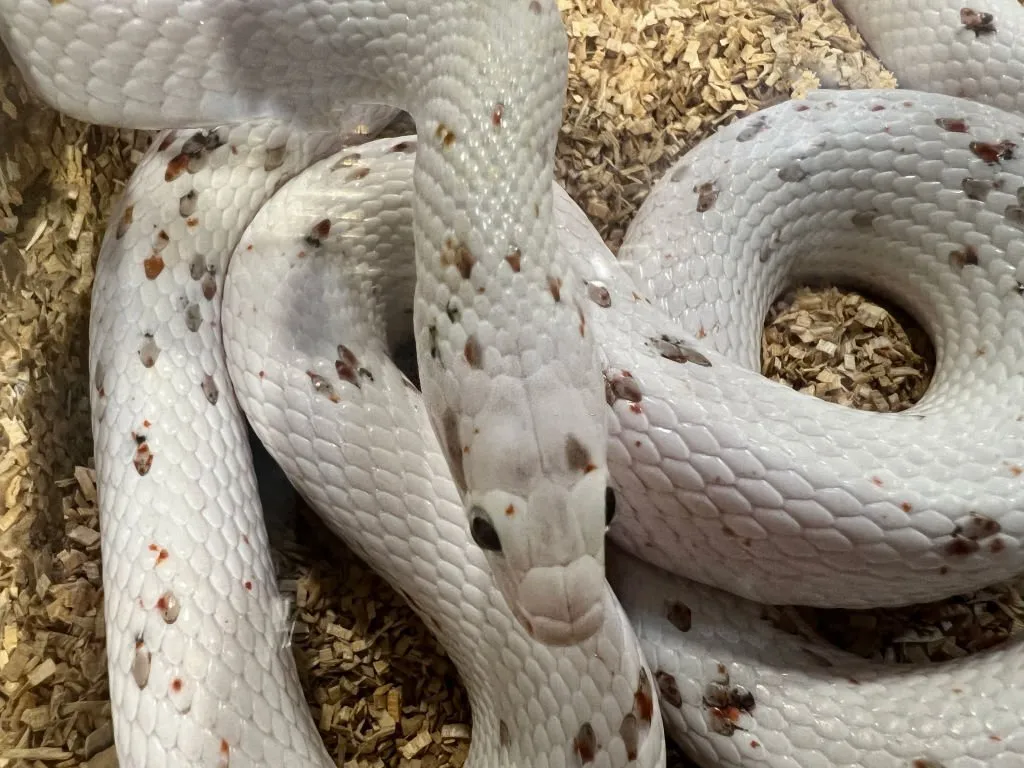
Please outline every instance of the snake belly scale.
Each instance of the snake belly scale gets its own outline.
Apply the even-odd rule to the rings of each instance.
[[[896,604],[942,597],[1022,571],[1020,373],[1023,170],[1015,148],[1024,135],[1018,72],[1021,10],[1010,1],[966,14],[945,0],[843,4],[887,63],[894,29],[917,31],[946,77],[932,76],[915,53],[911,87],[962,93],[1006,110],[920,91],[823,93],[740,120],[686,155],[653,190],[616,260],[551,175],[564,75],[564,39],[553,3],[483,4],[392,2],[87,4],[0,0],[0,33],[31,84],[55,107],[96,123],[183,129],[161,135],[133,177],[104,241],[94,295],[90,357],[102,523],[111,690],[120,763],[133,766],[331,765],[304,703],[286,641],[241,412],[300,490],[349,544],[403,593],[451,654],[469,691],[475,720],[469,762],[475,766],[664,765],[664,726],[704,766],[1008,767],[1024,764],[1024,673],[1019,642],[945,666],[888,670],[772,629],[746,599],[830,605]],[[938,344],[936,380],[922,404],[895,418],[814,404],[756,376],[756,341],[766,305],[787,282],[818,274],[885,285],[920,317]],[[362,143],[394,110],[340,107],[363,100],[413,108],[419,136]],[[388,358],[412,311],[423,398]],[[606,585],[601,578],[609,476],[618,499]],[[347,92],[338,95],[329,56],[347,61]]]

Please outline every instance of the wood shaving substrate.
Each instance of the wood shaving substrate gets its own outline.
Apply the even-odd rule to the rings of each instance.
[[[142,132],[101,129],[59,116],[30,97],[5,52],[0,53],[0,472],[0,766],[115,766],[104,650],[100,552],[87,385],[87,321],[94,266],[108,213],[151,137]],[[892,87],[896,85],[828,1],[658,0],[616,5],[610,0],[559,0],[571,42],[570,92],[557,159],[557,177],[587,212],[613,249],[653,181],[685,150],[724,124],[764,106],[818,87]],[[382,581],[325,534],[311,515],[301,515],[294,531],[275,540],[281,588],[297,605],[294,647],[313,715],[338,766],[462,766],[472,733],[467,701],[455,670],[420,621]],[[804,291],[775,312],[765,339],[765,374],[829,399],[882,410],[903,408],[927,385],[927,360],[885,310],[854,294]],[[892,612],[841,613],[818,624],[838,642],[867,656],[912,659],[953,657],[992,643],[1020,624],[1020,594],[1007,587],[914,612],[900,622]],[[674,752],[669,765],[684,765]]]

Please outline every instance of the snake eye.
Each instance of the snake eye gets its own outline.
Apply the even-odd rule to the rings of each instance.
[[[611,487],[606,488],[605,503],[605,508],[606,526],[610,526],[615,516],[616,510],[616,499],[615,494]]]
[[[497,532],[492,524],[487,520],[482,511],[474,509],[470,525],[470,530],[472,537],[479,547],[485,551],[502,552],[502,547],[501,542]]]

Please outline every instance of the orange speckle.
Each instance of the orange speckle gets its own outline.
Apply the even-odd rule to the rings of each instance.
[[[186,219],[186,225],[189,227],[194,227],[198,225],[198,218],[194,216]]]
[[[907,513],[911,512],[912,508],[911,504],[908,502],[902,502],[900,506],[903,511]]]
[[[146,428],[148,428],[151,426],[151,422],[148,420],[144,420],[143,422],[143,426]]]
[[[1014,477],[1019,476],[1024,473],[1024,469],[1018,465],[1009,465],[1009,470]]]
[[[183,681],[179,678],[175,677],[171,682],[170,686],[172,691],[176,693],[181,691],[183,687]]]
[[[515,510],[514,505],[510,504],[506,507],[505,514],[508,516],[512,516],[515,514]]]

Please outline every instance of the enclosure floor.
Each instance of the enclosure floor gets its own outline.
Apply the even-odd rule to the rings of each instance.
[[[86,367],[89,300],[95,262],[108,213],[151,137],[146,133],[98,128],[61,117],[30,97],[6,53],[0,49],[0,544],[0,766],[116,766],[105,667],[100,551]],[[895,83],[829,2],[791,0],[559,0],[570,38],[570,86],[556,168],[558,177],[614,249],[651,185],[674,159],[718,127],[757,109],[818,87],[893,87]],[[281,587],[297,604],[294,647],[314,717],[339,766],[462,766],[472,734],[468,704],[454,668],[403,600],[304,513],[292,527],[273,531]],[[778,312],[766,336],[766,373],[828,398],[855,401],[856,391],[835,386],[837,366],[851,353],[870,386],[854,404],[897,408],[928,376],[896,321],[861,297],[807,292]],[[882,335],[894,341],[900,355],[881,355],[867,342]],[[849,645],[863,644],[864,620],[844,631]],[[1019,614],[1020,596],[1008,587],[999,599]],[[866,643],[866,654],[905,652]],[[685,764],[673,753],[671,767]]]

